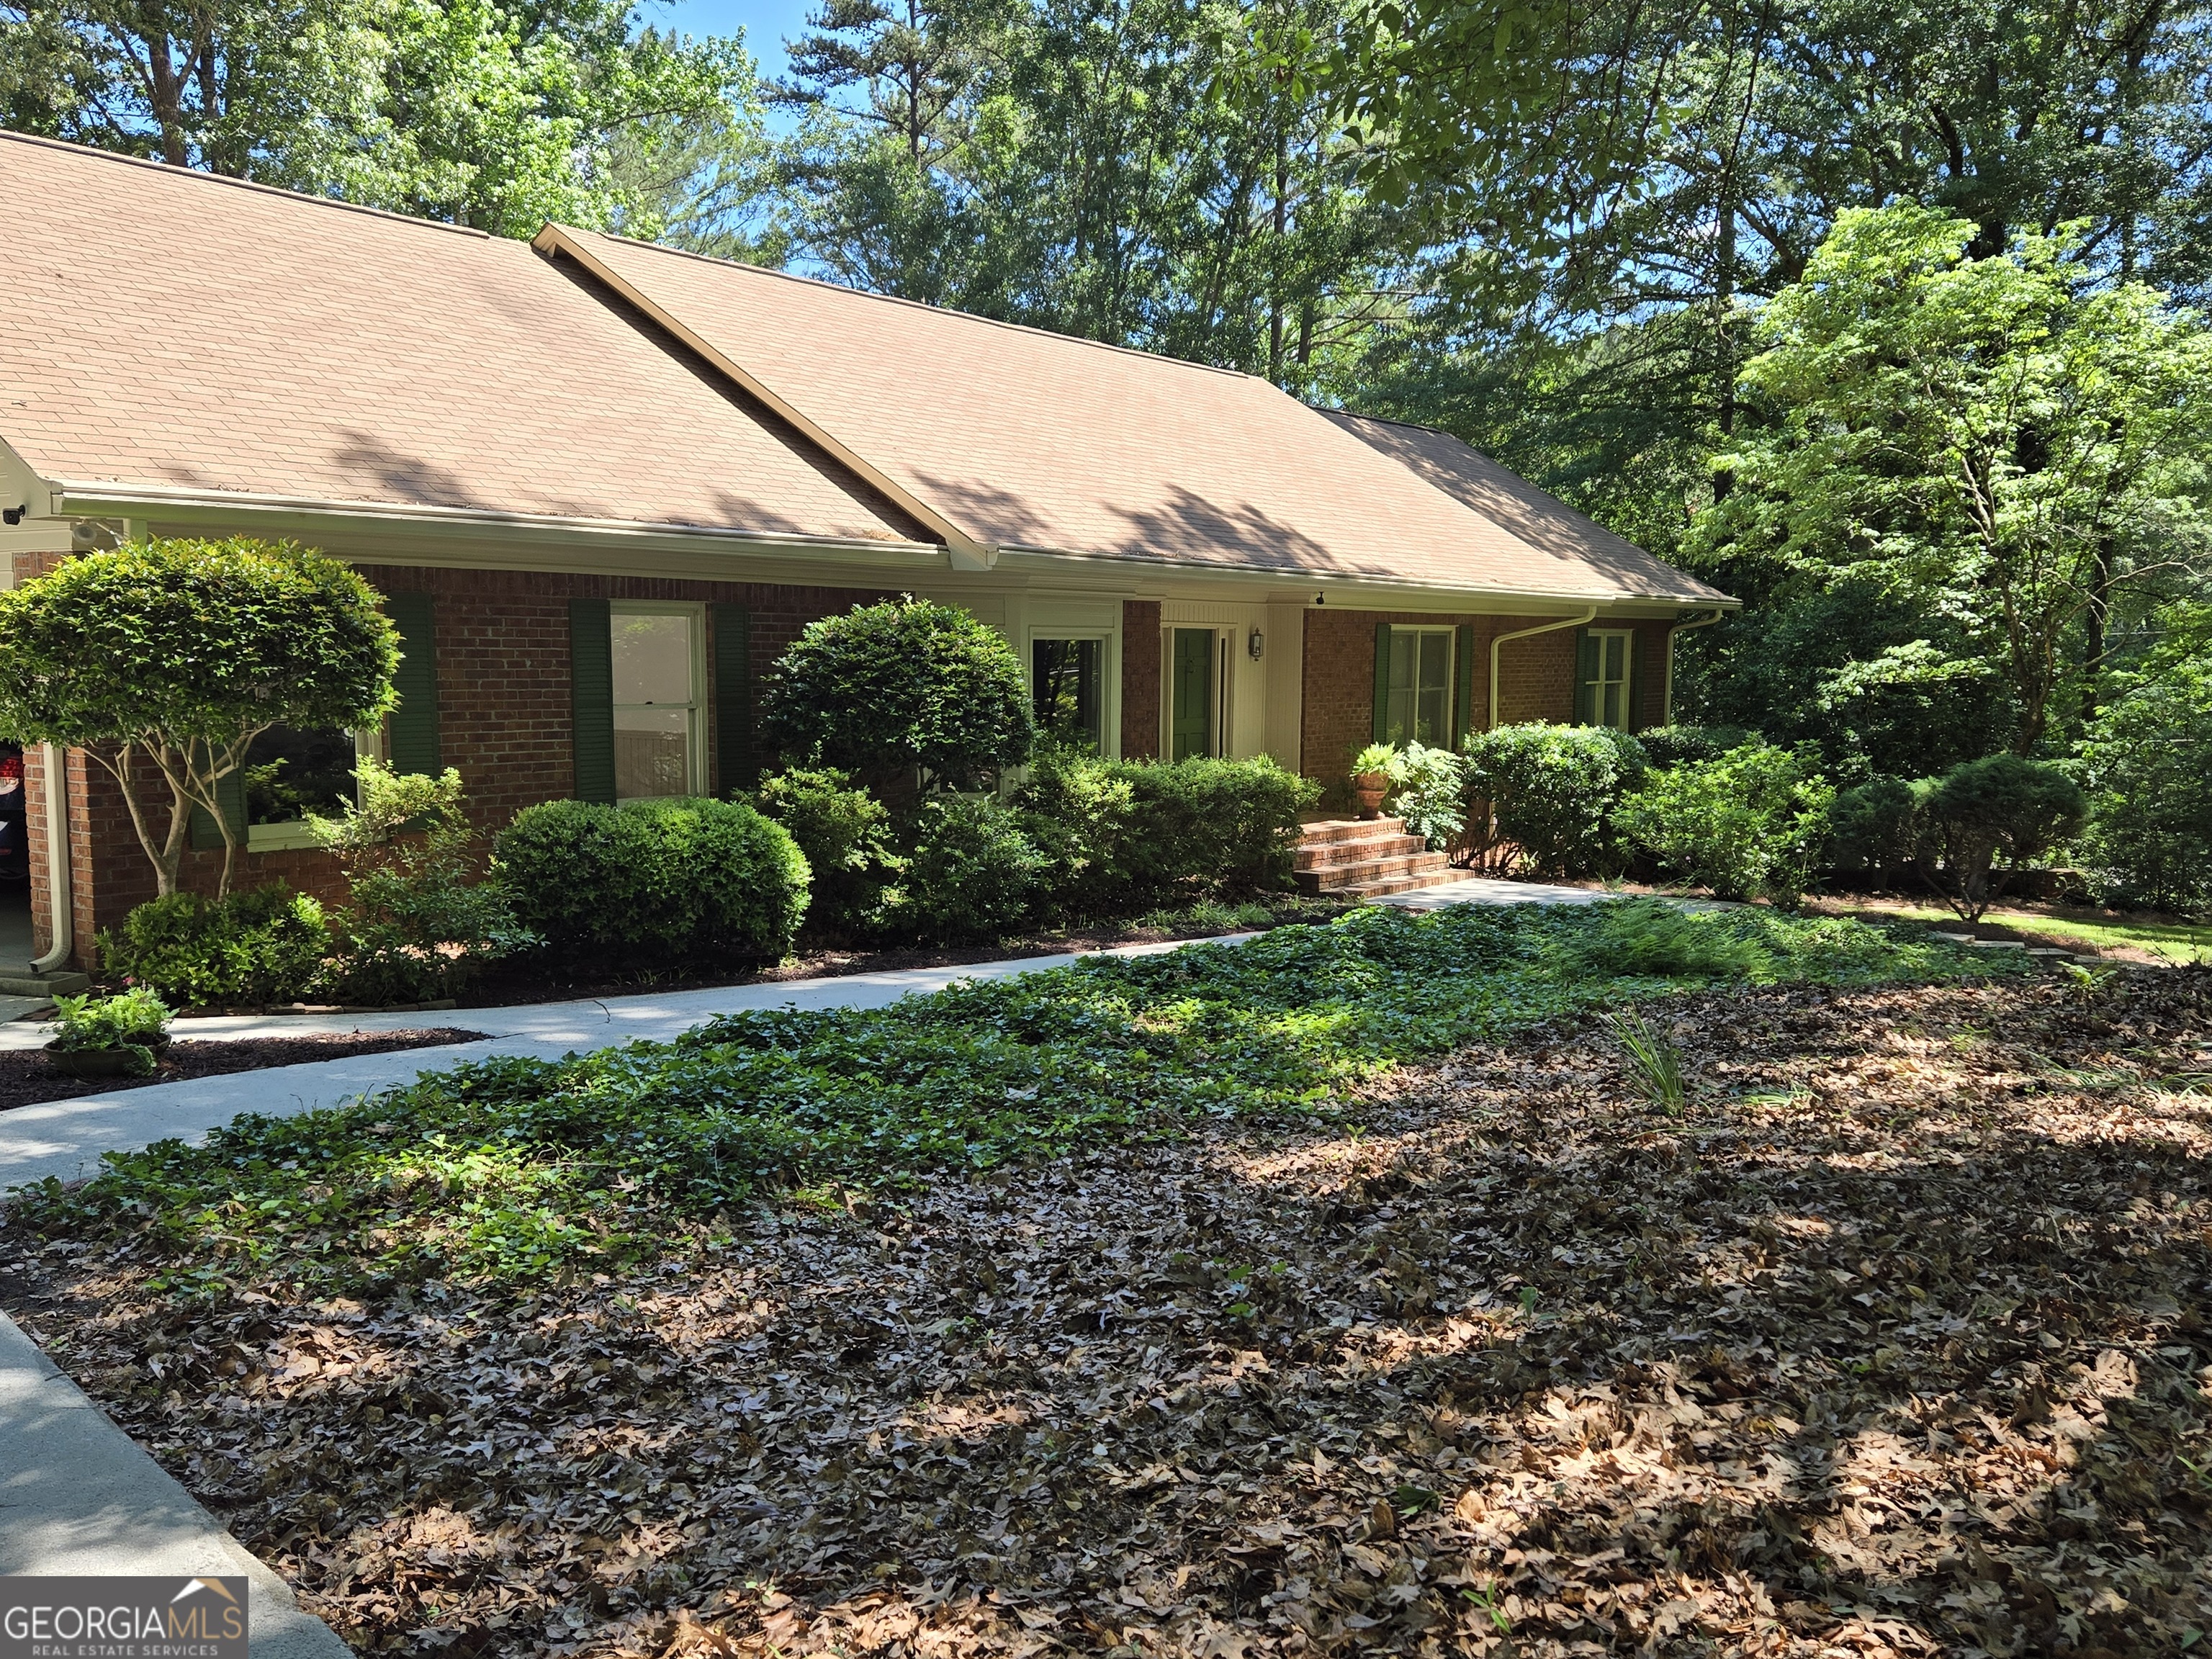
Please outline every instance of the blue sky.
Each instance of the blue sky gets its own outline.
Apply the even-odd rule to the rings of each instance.
[[[725,35],[742,30],[746,46],[758,61],[764,78],[775,78],[784,71],[786,63],[781,43],[785,38],[800,32],[812,0],[645,0],[640,9],[641,20],[696,36]]]

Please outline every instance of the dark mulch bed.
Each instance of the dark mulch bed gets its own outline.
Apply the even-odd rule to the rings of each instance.
[[[141,1079],[77,1079],[65,1076],[50,1067],[41,1051],[0,1053],[0,1110],[52,1100],[77,1097],[193,1079],[392,1051],[443,1046],[480,1040],[485,1033],[459,1028],[429,1028],[379,1032],[319,1033],[264,1039],[179,1041],[169,1045],[154,1077]]]
[[[799,953],[771,968],[652,975],[590,972],[590,964],[551,964],[531,960],[493,970],[470,988],[464,1000],[468,1007],[495,1007],[655,992],[667,993],[760,983],[784,982],[921,968],[955,966],[1104,949],[1112,946],[1196,939],[1288,924],[1327,921],[1354,907],[1356,901],[1280,895],[1264,903],[1270,914],[1267,921],[1241,920],[1230,926],[1216,916],[1178,917],[1176,926],[1149,926],[1139,923],[1042,933],[958,947],[838,948],[801,942]]]

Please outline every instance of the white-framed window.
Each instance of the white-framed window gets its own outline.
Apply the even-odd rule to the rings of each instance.
[[[1035,634],[1030,643],[1031,686],[1034,712],[1040,729],[1052,738],[1105,753],[1106,681],[1109,642],[1105,635]]]
[[[610,607],[616,799],[619,800],[700,794],[705,793],[703,612],[696,604],[616,601]]]
[[[1455,630],[1451,628],[1401,628],[1394,624],[1389,629],[1385,711],[1385,741],[1401,744],[1413,741],[1446,749],[1452,745],[1452,692]]]
[[[318,844],[305,819],[309,811],[325,817],[337,816],[347,804],[359,803],[356,769],[362,752],[375,752],[379,735],[341,728],[298,729],[278,725],[260,734],[249,747],[240,784],[246,815],[247,851],[262,852],[310,848]]]
[[[1625,731],[1630,728],[1633,635],[1631,629],[1589,629],[1582,655],[1583,702],[1592,724]]]

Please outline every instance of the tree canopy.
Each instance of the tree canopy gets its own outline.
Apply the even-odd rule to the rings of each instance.
[[[23,740],[83,747],[122,786],[137,835],[166,894],[174,891],[193,808],[211,813],[225,837],[224,891],[233,875],[239,835],[218,798],[217,785],[243,765],[252,739],[272,726],[356,727],[376,725],[392,704],[398,641],[371,587],[346,565],[295,544],[239,540],[155,540],[67,560],[53,571],[0,594],[0,726]]]

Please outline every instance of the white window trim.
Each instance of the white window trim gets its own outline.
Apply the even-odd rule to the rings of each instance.
[[[1599,629],[1589,628],[1586,636],[1599,643],[1598,656],[1600,679],[1583,683],[1583,687],[1592,690],[1591,703],[1595,724],[1602,726],[1600,691],[1609,683],[1603,679],[1603,641],[1615,637],[1623,641],[1622,674],[1620,678],[1622,725],[1613,729],[1629,732],[1633,726],[1633,711],[1635,657],[1635,629],[1629,628]]]
[[[611,600],[610,625],[623,616],[680,616],[689,620],[690,679],[689,719],[687,728],[687,786],[690,796],[703,796],[708,793],[707,759],[705,750],[705,714],[707,697],[704,642],[705,607],[702,602]],[[610,712],[618,712],[623,707],[641,707],[615,702]],[[630,797],[636,799],[672,798]]]
[[[1212,742],[1205,758],[1229,757],[1233,728],[1234,660],[1231,654],[1242,639],[1236,624],[1168,621],[1162,624],[1158,757],[1164,761],[1172,761],[1174,731],[1174,635],[1180,631],[1206,631],[1214,635],[1213,712]]]
[[[1100,719],[1102,730],[1098,752],[1103,758],[1120,757],[1120,672],[1118,630],[1103,628],[1057,627],[1036,624],[1028,629],[1020,663],[1034,710],[1036,693],[1035,647],[1039,642],[1091,641],[1100,643]]]

